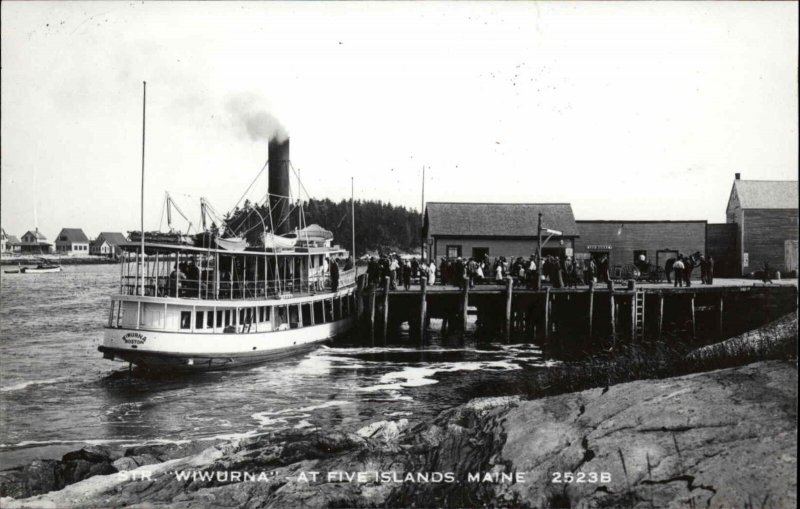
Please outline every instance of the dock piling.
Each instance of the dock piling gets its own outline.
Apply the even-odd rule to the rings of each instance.
[[[464,337],[464,335],[467,329],[468,317],[469,286],[469,280],[465,278],[464,281],[464,287],[462,305],[462,340]]]
[[[420,343],[423,344],[425,340],[426,319],[427,305],[427,282],[426,278],[422,277],[421,280],[421,291],[420,314]]]
[[[384,277],[384,296],[383,319],[383,337],[384,343],[386,343],[388,334],[389,303],[390,283],[390,277]]]
[[[375,339],[375,319],[376,303],[376,299],[377,289],[374,283],[370,285],[370,338],[373,344]]]
[[[545,340],[549,339],[550,333],[550,287],[547,287],[545,293],[544,319],[545,335]]]
[[[506,296],[505,319],[505,338],[507,343],[510,342],[511,330],[512,327],[511,320],[512,300],[513,296],[513,279],[509,276],[506,282]]]
[[[657,330],[658,339],[661,340],[662,336],[663,325],[664,311],[664,298],[663,294],[659,294],[659,303],[658,326],[658,332]]]
[[[593,312],[594,290],[594,285],[590,285],[588,292],[589,296],[588,307],[589,308],[588,315],[588,336],[590,340],[592,338],[593,328]]]
[[[616,308],[614,293],[613,283],[609,280],[608,287],[609,297],[610,319],[611,337],[614,347],[616,343],[616,327],[615,306]]]
[[[695,306],[695,295],[694,292],[691,296],[691,301],[690,299],[691,307],[691,314],[692,334],[692,339],[695,340],[696,338],[696,329]]]
[[[719,298],[719,327],[718,331],[719,333],[719,338],[722,339],[724,338],[723,333],[723,318],[724,306],[723,295],[721,294]]]

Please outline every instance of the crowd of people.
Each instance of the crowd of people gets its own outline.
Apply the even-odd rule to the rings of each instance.
[[[404,258],[395,253],[370,258],[367,268],[368,282],[372,285],[379,285],[387,276],[390,281],[390,289],[395,289],[399,286],[409,289],[411,284],[425,278],[429,285],[435,284],[437,280],[444,285],[454,285],[463,288],[467,285],[473,288],[476,283],[504,283],[510,277],[514,286],[523,286],[534,288],[543,281],[548,281],[554,288],[568,288],[608,281],[608,257],[603,258],[599,264],[593,260],[582,261],[574,260],[570,257],[544,256],[540,265],[535,254],[528,258],[500,256],[492,260],[487,255],[482,258],[469,257],[441,258],[438,266],[432,259],[429,264],[417,258]]]

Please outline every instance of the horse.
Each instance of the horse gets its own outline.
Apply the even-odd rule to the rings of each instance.
[[[699,266],[701,262],[700,261],[701,253],[697,251],[688,257],[683,257],[684,267],[684,276],[686,281],[690,281],[691,274],[694,268]],[[668,284],[672,282],[670,276],[673,270],[673,266],[677,259],[678,258],[668,258],[665,263],[665,272]]]

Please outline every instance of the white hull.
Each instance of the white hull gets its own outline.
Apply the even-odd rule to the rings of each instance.
[[[52,273],[61,272],[63,268],[59,267],[43,268],[25,268],[21,269],[21,273],[31,274],[48,273]]]
[[[106,328],[103,346],[98,348],[108,358],[114,358],[133,363],[148,369],[168,368],[172,370],[189,371],[219,370],[260,363],[308,351],[326,341],[349,331],[355,323],[355,317],[349,317],[338,321],[293,329],[268,332],[238,333],[187,333],[114,328]]]

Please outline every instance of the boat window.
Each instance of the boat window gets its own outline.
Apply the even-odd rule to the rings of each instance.
[[[287,315],[285,306],[281,306],[276,308],[277,309],[276,318],[276,323],[278,330],[283,325],[287,323]]]
[[[291,328],[295,328],[299,327],[300,318],[299,315],[299,305],[290,305],[289,308],[289,322]]]
[[[213,328],[214,324],[213,323],[214,314],[212,311],[208,311],[206,317],[206,328]]]
[[[265,320],[265,307],[259,307],[259,316],[258,321],[260,322],[264,322]]]
[[[314,313],[314,324],[320,324],[324,323],[323,308],[323,301],[319,300],[313,303]]]
[[[223,312],[222,310],[218,310],[216,314],[216,326],[218,327],[222,325],[223,323]]]
[[[196,311],[195,324],[195,328],[198,329],[202,329],[203,327],[203,318],[204,312],[202,311]]]
[[[225,310],[225,314],[224,325],[227,326],[231,324],[231,310]]]
[[[183,329],[190,329],[191,327],[190,320],[191,322],[191,312],[189,311],[182,311],[181,313],[180,328]]]
[[[333,303],[332,299],[330,300],[325,300],[324,302],[325,314],[325,318],[326,322],[330,322],[333,321]]]
[[[301,304],[302,326],[308,326],[312,325],[311,306],[309,303]]]
[[[264,321],[266,322],[270,322],[271,320],[271,307],[264,307],[265,312],[264,315]]]
[[[345,318],[349,316],[349,308],[350,304],[349,300],[349,296],[346,296],[342,298],[342,317]]]

